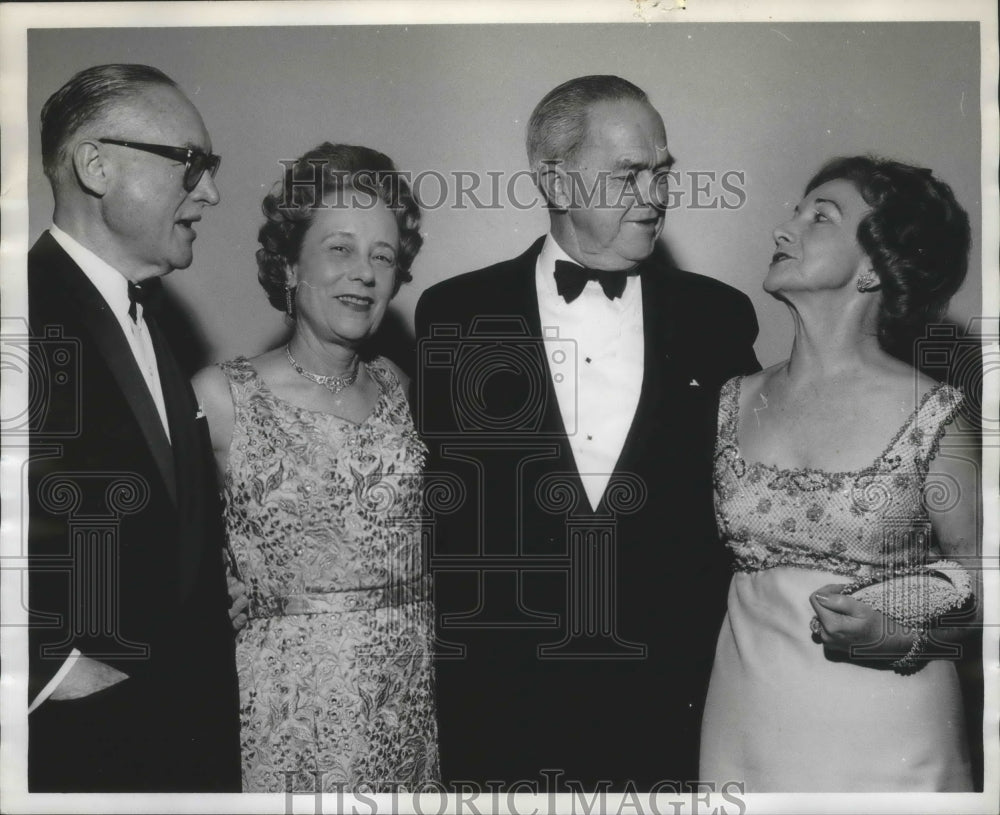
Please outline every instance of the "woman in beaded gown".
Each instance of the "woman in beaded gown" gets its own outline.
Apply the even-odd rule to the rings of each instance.
[[[721,631],[704,715],[699,778],[717,783],[742,782],[747,792],[963,791],[972,789],[964,714],[954,658],[962,631],[932,627],[928,642],[915,630],[886,624],[886,616],[839,591],[847,584],[946,556],[976,573],[976,442],[964,440],[953,422],[963,405],[962,392],[922,375],[896,357],[911,359],[914,341],[940,313],[965,278],[969,240],[969,221],[948,187],[925,170],[868,156],[832,160],[813,178],[792,217],[774,231],[776,250],[763,287],[789,307],[796,331],[790,359],[760,373],[728,381],[721,392],[714,477],[718,526],[736,561],[726,617]]]
[[[424,447],[414,432],[402,374],[389,360],[363,352],[420,248],[419,208],[388,157],[367,148],[325,143],[301,157],[264,200],[257,275],[273,306],[285,312],[295,328],[287,345],[251,359],[241,357],[198,373],[194,384],[208,421],[224,485],[226,521],[234,572],[245,585],[248,622],[237,638],[242,738],[243,790],[250,792],[411,789],[439,777],[431,659],[432,620],[429,578],[422,570],[420,515]],[[320,190],[300,181],[322,172]]]

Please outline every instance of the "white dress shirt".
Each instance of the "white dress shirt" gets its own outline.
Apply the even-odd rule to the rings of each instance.
[[[142,306],[137,303],[137,318],[134,323],[128,313],[130,306],[126,277],[62,230],[53,224],[49,231],[52,236],[86,275],[108,305],[121,327],[130,349],[143,376],[155,404],[168,440],[170,436],[164,399],[151,337],[144,319]],[[70,671],[81,652],[74,647],[59,669],[32,702],[28,709],[29,715],[49,697]]]
[[[644,344],[641,281],[637,274],[629,274],[622,297],[609,300],[598,281],[588,281],[580,296],[568,304],[557,291],[554,274],[556,260],[574,262],[549,233],[537,260],[535,279],[543,337],[550,374],[573,455],[591,506],[596,510],[621,453],[638,405],[644,370]]]
[[[49,231],[52,236],[80,268],[99,292],[118,321],[155,404],[164,430],[169,441],[170,436],[166,409],[151,337],[143,315],[143,306],[137,303],[137,317],[134,323],[129,315],[130,304],[126,277],[62,230],[53,224]]]

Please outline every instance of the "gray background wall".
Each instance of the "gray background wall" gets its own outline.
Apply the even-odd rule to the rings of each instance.
[[[101,62],[143,62],[157,66],[178,81],[202,112],[223,162],[218,181],[223,201],[201,222],[193,267],[169,276],[169,286],[189,312],[205,361],[259,352],[279,341],[285,329],[281,315],[269,307],[256,281],[255,250],[261,198],[280,173],[278,158],[291,159],[323,140],[365,144],[388,153],[400,168],[414,173],[503,173],[504,180],[524,169],[523,130],[532,108],[545,92],[569,77],[591,73],[618,73],[645,89],[663,116],[681,179],[662,239],[682,267],[727,281],[752,296],[762,326],[757,351],[764,365],[785,358],[792,329],[784,308],[760,289],[772,249],[771,231],[797,201],[810,174],[830,156],[871,151],[931,167],[952,186],[974,222],[974,242],[969,280],[952,305],[951,318],[960,325],[981,312],[979,32],[977,23],[662,23],[652,24],[467,25],[258,28],[47,29],[29,31],[28,87],[30,240],[48,226],[52,198],[40,167],[37,122],[43,101],[77,70]],[[420,292],[435,281],[518,254],[548,226],[544,210],[506,205],[491,209],[439,207],[424,214],[425,247],[414,265],[414,282],[403,288],[392,307],[395,326],[406,333]],[[690,171],[745,173],[745,203],[736,209],[692,207],[725,193],[718,181],[696,196]],[[433,202],[440,188],[429,177],[421,189]],[[529,185],[523,178],[516,188],[519,200],[530,201]]]

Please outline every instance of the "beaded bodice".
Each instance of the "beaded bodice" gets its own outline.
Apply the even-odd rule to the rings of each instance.
[[[739,452],[737,434],[742,377],[728,380],[721,391],[714,468],[715,506],[720,534],[735,556],[735,569],[748,573],[783,566],[819,569],[858,578],[874,577],[888,570],[910,566],[928,558],[934,545],[929,530],[927,507],[954,500],[943,489],[926,489],[926,476],[946,425],[951,422],[962,400],[962,392],[942,383],[932,388],[875,461],[861,470],[835,473],[812,469],[785,469],[761,462],[747,463]]]

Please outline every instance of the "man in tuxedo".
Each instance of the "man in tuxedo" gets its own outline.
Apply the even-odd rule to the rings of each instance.
[[[442,282],[425,291],[417,307],[418,379],[414,395],[418,426],[431,448],[427,487],[438,620],[437,696],[442,774],[454,786],[503,784],[523,790],[670,789],[696,778],[700,718],[728,582],[728,560],[715,532],[711,476],[718,388],[730,376],[760,370],[752,348],[758,325],[747,296],[717,281],[673,268],[655,250],[664,219],[667,173],[672,163],[662,120],[642,90],[617,76],[588,76],[565,82],[538,103],[527,128],[528,157],[550,212],[550,232],[514,259]]]
[[[29,476],[29,792],[153,792],[240,791],[238,696],[223,558],[223,530],[206,423],[155,317],[161,276],[191,264],[196,221],[220,199],[213,178],[219,163],[199,112],[168,76],[143,65],[103,65],[81,71],[46,101],[41,118],[42,158],[56,200],[52,227],[35,243],[28,256],[32,418]]]

